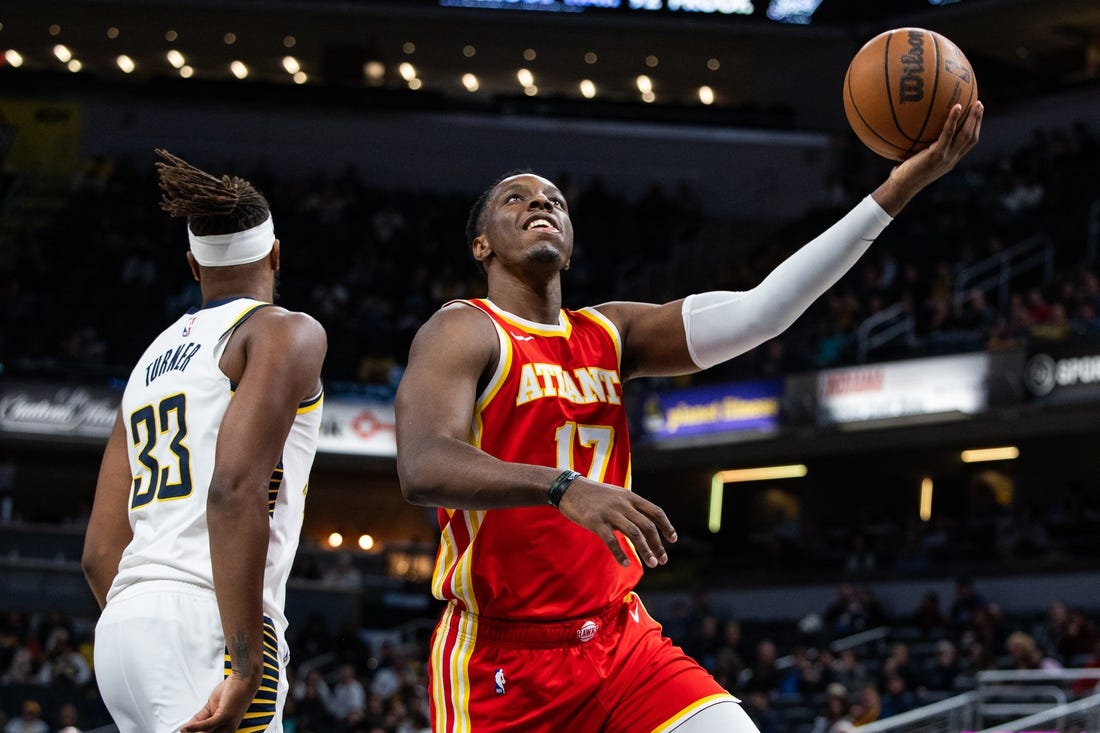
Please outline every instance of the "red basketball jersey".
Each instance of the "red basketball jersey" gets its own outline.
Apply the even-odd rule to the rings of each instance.
[[[459,301],[485,312],[494,324],[500,346],[500,359],[487,385],[478,397],[469,443],[502,460],[570,469],[605,483],[630,489],[630,452],[619,367],[622,343],[612,322],[594,309],[562,310],[557,325],[538,324],[510,314],[486,300]],[[527,621],[545,621],[576,618],[622,601],[642,575],[641,563],[623,536],[618,537],[632,563],[626,569],[618,564],[599,536],[565,518],[556,508],[549,505],[508,509],[438,511],[442,535],[433,578],[433,595],[453,602],[460,608],[486,617]]]

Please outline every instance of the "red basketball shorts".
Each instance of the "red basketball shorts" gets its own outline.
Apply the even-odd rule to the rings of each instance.
[[[633,592],[623,601],[593,616],[563,623],[522,623],[485,619],[448,605],[433,636],[430,673],[432,733],[655,733],[668,730],[702,708],[733,699],[705,670],[662,635],[660,625],[651,618]]]

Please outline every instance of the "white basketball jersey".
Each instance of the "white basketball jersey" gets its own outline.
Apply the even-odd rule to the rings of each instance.
[[[188,312],[153,341],[132,371],[121,404],[133,482],[129,502],[129,517],[134,536],[124,552],[107,601],[127,587],[146,580],[175,580],[214,590],[207,528],[206,507],[220,425],[235,388],[218,365],[234,329],[267,303],[237,297]],[[321,393],[301,404],[269,486],[270,535],[264,580],[264,611],[283,628],[287,627],[284,614],[285,588],[299,540],[309,475],[316,449],[323,402]]]

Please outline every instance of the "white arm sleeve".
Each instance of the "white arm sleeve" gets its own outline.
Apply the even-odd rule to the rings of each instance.
[[[707,368],[737,356],[782,333],[819,297],[849,270],[893,219],[868,195],[838,222],[794,253],[777,267],[755,288],[742,292],[716,291],[691,295],[683,301],[682,314],[687,345],[691,357],[698,367]]]

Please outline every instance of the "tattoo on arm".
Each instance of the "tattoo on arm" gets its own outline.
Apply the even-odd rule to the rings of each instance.
[[[246,633],[239,631],[234,636],[232,642],[232,662],[233,668],[240,676],[249,677],[252,673],[252,663],[250,655],[250,647]]]

